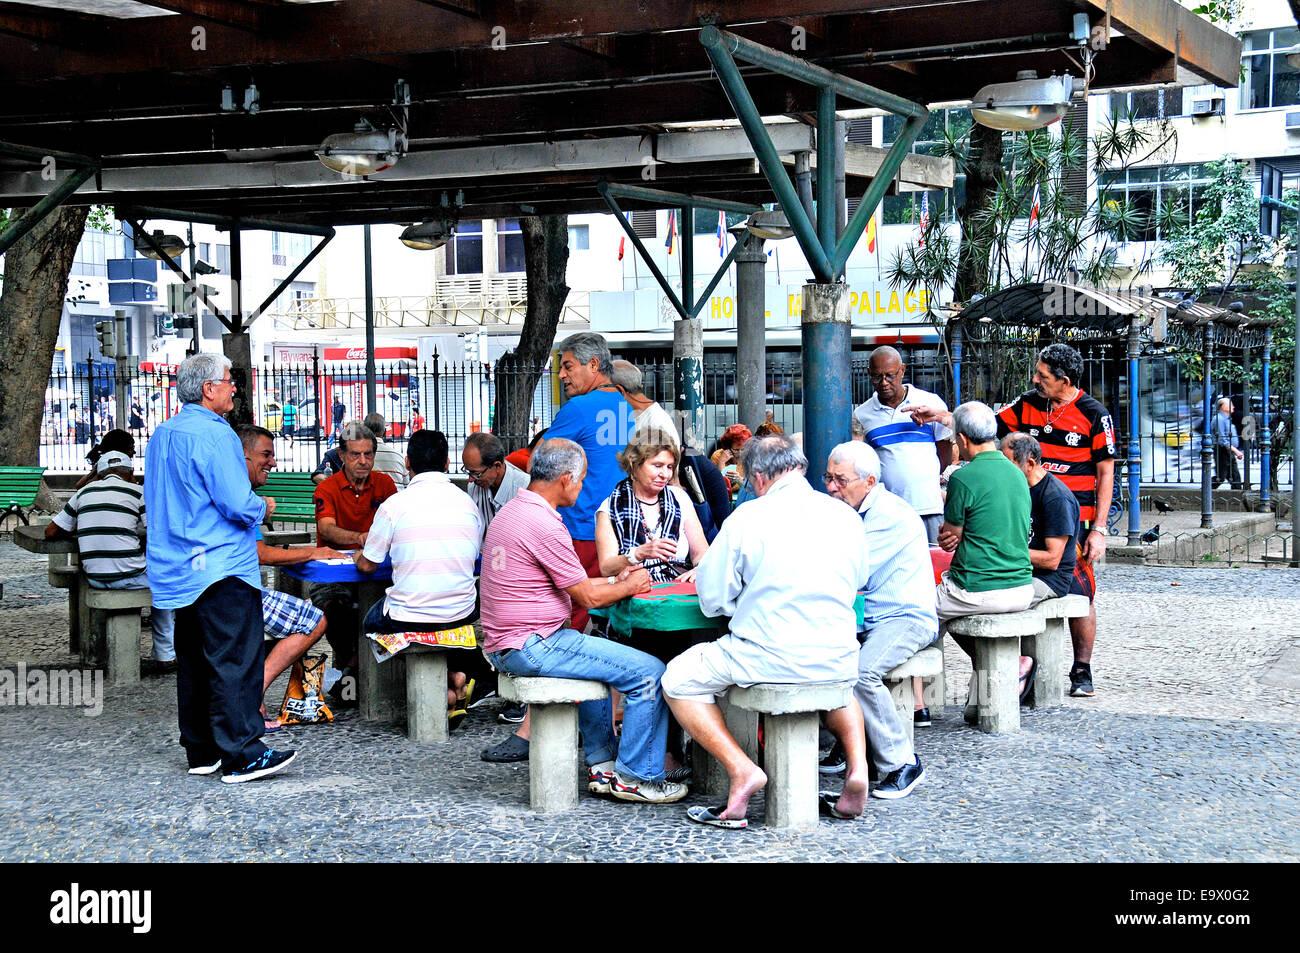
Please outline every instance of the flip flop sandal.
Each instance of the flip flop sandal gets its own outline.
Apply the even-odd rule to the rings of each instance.
[[[476,683],[474,678],[469,678],[463,690],[458,699],[458,703],[457,708],[468,710],[471,706]]]
[[[449,733],[457,729],[467,716],[467,711],[463,709],[457,709],[448,712],[448,729]]]
[[[819,813],[825,816],[839,820],[856,820],[860,815],[850,814],[839,811],[835,806],[841,796],[838,792],[822,791],[818,794]]]
[[[690,820],[708,826],[729,830],[745,829],[748,825],[747,819],[727,819],[720,816],[726,809],[725,805],[714,807],[697,806],[687,808],[687,815]]]
[[[273,733],[280,730],[284,727],[278,720],[272,720],[268,718],[264,720],[264,734]]]
[[[1019,695],[1019,704],[1026,704],[1029,699],[1035,679],[1037,666],[1037,660],[1033,659],[1029,672],[1021,679],[1024,682]]]

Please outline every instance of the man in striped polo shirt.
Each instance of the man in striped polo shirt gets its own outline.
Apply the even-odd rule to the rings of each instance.
[[[1112,417],[1102,404],[1078,387],[1084,363],[1078,350],[1058,342],[1041,350],[1032,380],[1035,387],[998,413],[998,437],[1011,432],[1026,432],[1041,444],[1043,467],[1058,478],[1073,492],[1080,508],[1080,526],[1076,546],[1077,556],[1071,593],[1088,596],[1091,604],[1095,594],[1094,561],[1104,555],[1106,519],[1113,491],[1116,444]],[[1070,619],[1075,662],[1070,672],[1071,696],[1090,697],[1095,693],[1090,664],[1096,629],[1095,603],[1087,617]]]
[[[946,412],[948,407],[939,396],[903,382],[906,367],[899,352],[894,347],[880,346],[871,353],[868,366],[870,380],[875,390],[873,396],[854,411],[854,418],[863,426],[865,442],[875,450],[881,466],[881,482],[889,492],[904,499],[922,517],[929,543],[935,545],[943,518],[944,502],[939,481],[941,472],[953,461],[953,447],[950,427],[937,420],[918,425],[905,409],[923,406]]]
[[[81,566],[90,587],[106,589],[148,589],[150,585],[147,573],[143,537],[147,526],[142,489],[135,485],[130,456],[117,450],[101,454],[96,466],[97,478],[78,491],[45,529],[46,538],[68,533],[76,536]],[[151,611],[153,658],[143,660],[142,669],[145,674],[162,674],[176,669],[174,643],[174,610],[155,608]]]

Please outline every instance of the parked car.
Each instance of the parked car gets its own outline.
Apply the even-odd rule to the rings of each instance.
[[[297,404],[298,412],[293,436],[298,439],[311,440],[322,434],[317,409],[316,399],[309,399]],[[281,433],[283,428],[283,416],[282,403],[274,399],[264,402],[261,426],[273,433]]]

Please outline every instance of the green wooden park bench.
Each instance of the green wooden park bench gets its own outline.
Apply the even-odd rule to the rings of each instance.
[[[309,472],[280,472],[272,471],[268,476],[266,484],[256,490],[259,495],[273,497],[276,502],[276,509],[271,518],[271,522],[306,523],[314,523],[316,518],[313,497],[316,487]]]
[[[29,524],[28,515],[24,510],[30,511],[34,506],[41,484],[45,467],[14,467],[0,467],[0,514],[4,515],[17,514],[25,526]]]

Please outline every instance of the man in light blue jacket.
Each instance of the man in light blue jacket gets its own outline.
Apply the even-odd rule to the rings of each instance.
[[[263,674],[261,592],[255,529],[274,509],[274,501],[256,496],[249,483],[240,441],[222,415],[232,410],[235,386],[227,357],[202,353],[190,357],[179,367],[177,388],[183,410],[160,426],[149,441],[145,465],[145,499],[150,518],[146,557],[155,606],[176,610],[175,643],[178,662],[178,721],[191,775],[221,772],[223,781],[233,784],[279,772],[294,758],[294,752],[270,750],[259,740],[265,728],[260,712]]]

